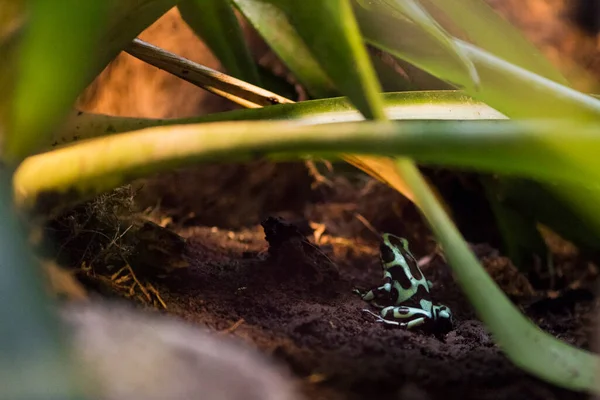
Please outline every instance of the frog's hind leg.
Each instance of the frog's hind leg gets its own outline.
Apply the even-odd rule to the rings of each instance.
[[[380,316],[367,309],[363,309],[362,311],[371,315],[376,318],[376,322],[384,323],[387,326],[391,326],[409,329],[411,329],[426,323],[429,318],[425,316],[422,316],[407,322],[403,322],[387,319]]]
[[[391,325],[410,329],[424,324],[433,317],[430,313],[420,308],[401,306],[390,306],[382,309],[381,313],[381,317],[379,317],[378,322],[381,322],[387,325]],[[404,321],[397,321],[399,320],[406,320]]]
[[[408,322],[402,322],[390,320],[383,319],[382,317],[380,321],[377,322],[381,322],[388,326],[395,326],[408,329],[412,329],[418,326],[424,325],[427,320],[424,316],[419,318],[415,319]]]

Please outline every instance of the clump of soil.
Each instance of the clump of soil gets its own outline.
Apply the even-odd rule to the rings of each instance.
[[[240,337],[266,354],[284,362],[293,373],[307,398],[342,399],[382,398],[437,399],[459,398],[464,399],[584,399],[584,395],[557,388],[530,376],[511,364],[499,350],[453,279],[450,269],[438,253],[432,237],[412,206],[394,191],[370,180],[352,183],[338,176],[316,203],[307,200],[303,214],[290,214],[285,219],[274,215],[256,224],[234,230],[183,222],[166,226],[181,237],[185,245],[175,252],[189,263],[187,267],[174,269],[158,277],[151,275],[145,278],[156,288],[168,312],[193,323]],[[370,287],[380,283],[381,271],[378,260],[378,232],[385,230],[409,238],[414,256],[428,257],[421,270],[434,283],[433,298],[451,307],[456,323],[454,329],[441,338],[422,332],[386,328],[360,311],[367,305],[351,292],[354,287]],[[556,337],[583,348],[590,349],[598,302],[590,289],[584,286],[552,295],[534,291],[526,278],[490,245],[480,242],[472,248],[500,286],[533,321]],[[577,267],[576,256],[562,255],[557,270]],[[596,273],[592,271],[585,277],[589,282]]]

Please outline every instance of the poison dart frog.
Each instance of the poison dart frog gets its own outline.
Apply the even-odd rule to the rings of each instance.
[[[433,303],[430,296],[431,282],[426,280],[415,259],[409,250],[407,239],[384,233],[380,246],[380,259],[383,272],[384,284],[365,292],[354,288],[354,292],[373,306],[380,309],[380,316],[367,309],[362,310],[376,317],[378,322],[391,326],[409,329],[419,327],[438,332],[446,332],[452,329],[453,322],[451,310],[445,305]]]

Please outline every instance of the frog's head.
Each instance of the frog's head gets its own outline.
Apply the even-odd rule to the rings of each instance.
[[[432,307],[433,318],[436,322],[436,325],[443,331],[448,331],[452,329],[454,323],[452,315],[450,308],[442,304],[437,304]]]
[[[380,258],[384,269],[387,269],[395,265],[403,266],[406,270],[406,272],[411,274],[418,280],[422,278],[420,271],[417,266],[417,263],[409,248],[408,240],[385,232],[382,236],[382,241],[380,245]]]

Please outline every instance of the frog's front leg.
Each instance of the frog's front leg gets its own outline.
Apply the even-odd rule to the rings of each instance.
[[[369,313],[377,318],[376,322],[380,322],[390,326],[394,326],[409,329],[411,329],[424,324],[433,317],[430,313],[422,309],[414,307],[398,306],[390,306],[382,309],[380,316],[368,310],[362,310],[365,312]],[[409,320],[406,322],[396,321],[398,320]]]
[[[380,309],[385,307],[385,306],[378,304],[376,300],[381,299],[392,301],[392,285],[390,281],[386,281],[386,284],[374,288],[368,291],[363,293],[359,289],[355,289],[352,291],[362,297],[360,298],[369,303],[373,306]]]

